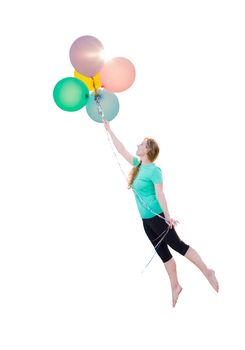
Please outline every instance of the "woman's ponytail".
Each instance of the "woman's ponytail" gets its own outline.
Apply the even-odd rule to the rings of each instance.
[[[140,161],[140,163],[136,166],[132,168],[128,176],[128,189],[130,189],[133,182],[139,171],[139,169],[141,165],[142,161]]]

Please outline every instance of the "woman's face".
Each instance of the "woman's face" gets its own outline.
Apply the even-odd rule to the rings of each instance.
[[[142,143],[138,144],[137,149],[137,150],[136,154],[141,157],[147,154],[148,149],[147,148],[147,140],[143,140]]]

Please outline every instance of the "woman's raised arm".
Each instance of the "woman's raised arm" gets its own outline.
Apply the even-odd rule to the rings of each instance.
[[[106,129],[110,135],[114,145],[119,153],[131,164],[133,163],[133,155],[128,152],[125,147],[121,142],[115,135],[112,131],[110,127],[109,122],[105,119],[103,119],[103,122]]]

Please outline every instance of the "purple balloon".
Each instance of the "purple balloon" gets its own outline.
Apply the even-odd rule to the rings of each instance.
[[[70,60],[72,64],[76,71],[83,75],[88,77],[92,77],[96,75],[100,70],[104,64],[104,60],[102,55],[104,48],[101,42],[96,38],[92,36],[82,36],[75,40],[72,45],[70,49]]]

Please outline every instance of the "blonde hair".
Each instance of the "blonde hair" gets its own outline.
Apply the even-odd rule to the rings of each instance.
[[[155,139],[146,137],[143,139],[146,140],[146,147],[148,150],[147,155],[148,159],[152,162],[154,162],[158,155],[160,151],[159,145],[158,144]],[[136,166],[132,168],[128,176],[128,189],[130,189],[139,171],[139,169],[142,163],[142,161],[140,161],[140,163]]]

